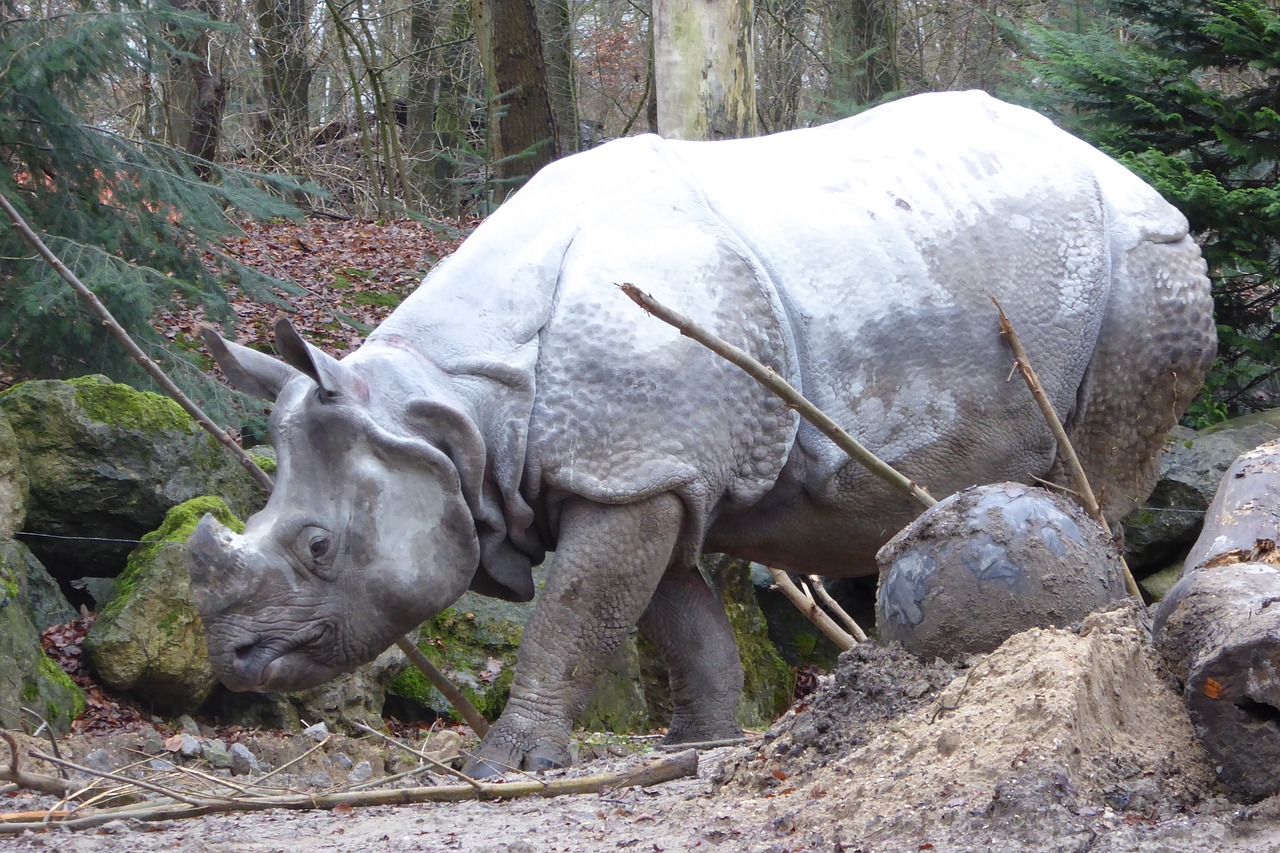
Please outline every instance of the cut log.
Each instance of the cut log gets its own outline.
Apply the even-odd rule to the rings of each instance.
[[[1224,474],[1215,497],[1206,513],[1202,532],[1185,561],[1186,571],[1243,562],[1280,563],[1280,554],[1275,554],[1275,540],[1280,537],[1280,441],[1271,441],[1241,455]]]
[[[1154,637],[1157,648],[1180,685],[1191,720],[1223,784],[1242,798],[1257,799],[1280,793],[1280,605],[1280,557],[1275,542],[1280,526],[1280,442],[1270,442],[1240,456],[1226,473],[1205,517],[1204,527],[1186,562],[1188,570],[1160,604],[1155,614]]]
[[[1220,781],[1236,794],[1249,799],[1265,798],[1280,791],[1280,650],[1280,566],[1257,563],[1241,563],[1194,571],[1184,576],[1157,608],[1154,627],[1156,645],[1170,670],[1183,688],[1183,697],[1196,733],[1205,747]]]

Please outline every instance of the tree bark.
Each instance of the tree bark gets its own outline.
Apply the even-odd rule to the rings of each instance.
[[[574,87],[573,43],[572,16],[568,0],[534,0],[541,37],[546,69],[548,95],[556,126],[558,156],[564,156],[581,150],[580,130]]]
[[[848,114],[854,106],[870,104],[899,88],[896,49],[897,30],[896,4],[887,0],[833,0],[831,7],[828,79],[828,97],[837,113]]]
[[[752,0],[653,0],[653,40],[658,134],[671,139],[711,140],[755,136],[756,118]]]
[[[491,195],[494,204],[499,204],[542,167],[558,157],[557,132],[548,92],[547,75],[533,0],[471,0],[472,19],[487,83],[489,160],[493,176]]]
[[[466,119],[468,114],[465,81],[459,79],[459,69],[465,66],[463,40],[469,28],[466,3],[446,0],[414,0],[411,8],[410,33],[412,52],[407,83],[406,139],[411,163],[412,192],[422,207],[443,216],[456,217],[462,213],[462,201],[458,182],[459,166],[465,144]],[[443,31],[443,41],[437,36]]]
[[[224,78],[222,72],[222,51],[216,47],[207,30],[175,38],[179,52],[171,56],[165,84],[165,98],[166,138],[169,144],[203,161],[213,162],[216,158],[229,83]],[[219,0],[173,0],[174,7],[184,11],[199,11],[215,19],[221,16]],[[193,168],[204,181],[211,177],[212,170],[206,163],[197,162]]]
[[[262,70],[264,107],[259,120],[260,143],[267,163],[296,172],[301,172],[300,146],[309,136],[309,88],[315,70],[309,55],[311,0],[256,0],[255,11],[258,30],[254,46]]]
[[[1228,470],[1206,516],[1203,531],[1186,563],[1190,570],[1159,605],[1154,622],[1154,640],[1171,672],[1184,688],[1184,700],[1197,733],[1210,756],[1221,783],[1245,798],[1263,798],[1280,792],[1280,674],[1275,663],[1280,657],[1280,565],[1275,536],[1280,527],[1280,442],[1271,442],[1241,456]]]

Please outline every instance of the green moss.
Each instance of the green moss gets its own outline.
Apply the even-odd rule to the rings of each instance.
[[[184,543],[206,513],[211,514],[220,522],[237,533],[243,533],[244,523],[232,513],[222,498],[215,496],[201,496],[182,503],[170,509],[160,527],[142,537],[142,544],[132,552],[128,558],[125,570],[117,577],[108,601],[101,614],[106,619],[114,618],[129,600],[139,580],[145,573],[145,568],[154,558],[159,549],[177,543]]]
[[[57,665],[54,661],[41,651],[37,661],[39,676],[71,697],[71,709],[59,708],[51,700],[46,707],[46,719],[54,721],[62,714],[66,714],[68,723],[83,714],[87,707],[83,693],[68,674]]]
[[[97,422],[140,430],[151,433],[173,430],[192,431],[197,427],[189,415],[173,400],[154,393],[138,391],[126,385],[113,383],[101,376],[86,376],[67,381],[75,390],[77,403],[86,416]]]
[[[248,454],[253,461],[266,473],[273,474],[277,471],[277,459],[268,456],[256,454],[251,451]]]
[[[398,307],[405,297],[401,294],[369,291],[361,291],[354,296],[354,302],[359,305],[370,306],[377,306],[393,308]]]

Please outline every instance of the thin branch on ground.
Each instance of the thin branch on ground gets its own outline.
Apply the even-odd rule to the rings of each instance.
[[[858,624],[828,592],[821,578],[815,575],[810,575],[809,579],[818,600],[842,622],[857,642],[865,642],[868,638],[865,632]]]
[[[771,575],[775,583],[792,604],[803,614],[842,652],[853,648],[858,642],[854,637],[839,626],[819,605],[812,596],[801,591],[784,571],[769,567]]]
[[[165,791],[165,796],[188,801],[184,804],[164,803],[146,807],[132,806],[116,809],[105,809],[80,817],[40,812],[30,813],[31,819],[14,819],[13,815],[0,815],[0,834],[20,834],[29,830],[39,831],[52,826],[75,830],[90,829],[121,818],[144,821],[162,821],[196,817],[215,813],[250,812],[274,809],[309,810],[475,800],[508,800],[532,796],[551,797],[580,794],[600,794],[628,787],[646,787],[696,775],[698,766],[697,752],[689,750],[676,755],[653,761],[631,772],[594,775],[551,780],[530,780],[504,783],[480,782],[469,784],[240,798],[194,798],[177,791]],[[85,768],[86,772],[106,778],[112,776]]]

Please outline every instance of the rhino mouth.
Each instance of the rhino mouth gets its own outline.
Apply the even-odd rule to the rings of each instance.
[[[247,636],[234,643],[231,654],[225,657],[218,668],[221,680],[231,690],[241,692],[249,691],[264,692],[308,689],[329,680],[340,668],[322,662],[326,656],[316,654],[331,645],[336,632],[330,624],[323,623],[311,626],[297,633]]]

